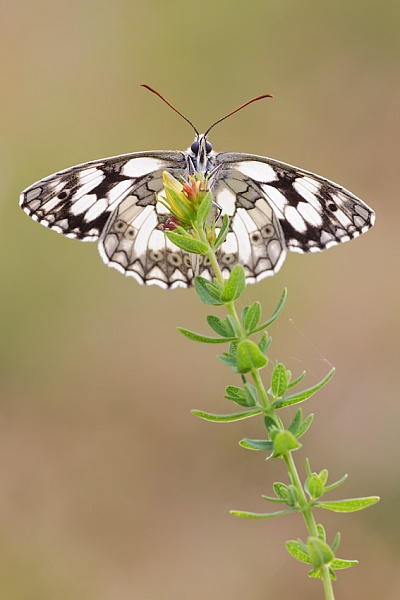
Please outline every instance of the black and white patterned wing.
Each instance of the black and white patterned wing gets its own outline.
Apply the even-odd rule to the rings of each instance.
[[[232,217],[231,230],[222,251],[226,253],[225,260],[229,261],[231,252],[245,267],[250,281],[257,281],[276,272],[284,261],[286,249],[298,252],[316,252],[357,237],[368,230],[374,223],[375,213],[363,202],[346,189],[324,178],[304,170],[271,159],[253,155],[237,153],[218,153],[214,163],[222,165],[219,179],[214,188],[217,203]]]
[[[214,200],[222,210],[222,214],[228,214],[230,218],[230,228],[227,237],[220,250],[219,260],[224,276],[227,276],[232,267],[239,262],[243,265],[248,283],[253,283],[273,274],[279,270],[285,258],[286,252],[286,244],[280,223],[270,203],[265,199],[263,191],[259,183],[242,173],[234,167],[227,166],[222,169],[218,180],[213,187]],[[205,277],[204,272],[199,273]]]
[[[22,208],[32,219],[65,236],[84,241],[99,241],[99,249],[104,262],[124,273],[133,276],[141,283],[155,283],[164,288],[190,285],[193,277],[189,256],[171,244],[157,228],[165,218],[162,205],[156,202],[156,194],[162,190],[162,171],[166,169],[176,176],[186,173],[186,160],[184,152],[168,151],[129,154],[86,163],[61,171],[34,184],[22,192],[20,202]]]

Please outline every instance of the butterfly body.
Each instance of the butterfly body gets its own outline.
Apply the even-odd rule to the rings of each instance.
[[[209,180],[216,205],[230,216],[230,231],[220,250],[220,262],[226,275],[238,261],[244,266],[248,283],[258,281],[278,271],[284,260],[286,251],[307,252],[319,251],[358,236],[374,224],[374,213],[366,204],[344,188],[322,177],[275,160],[250,154],[214,152],[206,135],[198,134],[188,151],[151,151],[128,154],[82,164],[54,174],[32,185],[22,192],[20,203],[24,211],[33,219],[65,236],[84,241],[98,241],[100,253],[105,263],[145,284],[156,284],[164,288],[189,287],[194,277],[191,256],[173,245],[166,237],[159,226],[167,219],[166,209],[155,197],[163,191],[162,173],[165,169],[178,179],[197,172],[209,175]],[[199,257],[198,266],[199,274],[211,280],[213,273],[205,258]]]

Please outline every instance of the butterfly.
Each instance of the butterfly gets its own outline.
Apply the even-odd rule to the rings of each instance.
[[[208,137],[211,127],[251,103],[269,95],[254,98],[213,124],[204,134],[200,134],[191,122],[149,85],[142,85],[159,96],[192,126],[197,136],[187,151],[143,151],[89,162],[58,172],[35,183],[21,193],[20,206],[32,219],[61,234],[78,240],[97,242],[102,259],[108,265],[144,284],[155,284],[167,289],[191,286],[195,273],[212,280],[213,272],[205,257],[198,256],[196,266],[189,254],[173,245],[164,234],[162,227],[168,217],[166,209],[156,198],[163,189],[162,174],[165,169],[177,179],[196,173],[209,174],[215,206],[221,215],[227,213],[230,218],[230,230],[218,253],[223,275],[227,275],[236,263],[244,265],[247,282],[254,283],[276,273],[282,266],[287,250],[302,253],[320,251],[359,236],[374,224],[375,214],[366,204],[347,190],[329,180],[299,168],[268,158],[251,154],[214,151]]]

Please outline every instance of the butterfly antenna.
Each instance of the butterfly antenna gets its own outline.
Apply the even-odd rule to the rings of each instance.
[[[140,86],[145,88],[147,89],[156,95],[178,114],[187,122],[188,122],[195,132],[198,137],[200,135],[198,131],[191,121],[184,115],[174,106],[161,95],[160,93],[150,86],[146,84],[140,84]]]
[[[234,114],[241,110],[245,107],[252,103],[262,99],[268,98],[272,98],[274,97],[270,94],[265,94],[253,98],[240,106],[236,109],[231,112],[215,122],[208,128],[204,135],[207,136],[210,131],[213,127]]]

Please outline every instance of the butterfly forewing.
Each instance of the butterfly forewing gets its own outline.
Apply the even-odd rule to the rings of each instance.
[[[216,158],[217,163],[223,163],[222,177],[229,178],[231,170],[238,171],[257,184],[261,196],[272,209],[280,223],[284,243],[289,250],[299,252],[320,251],[342,242],[352,239],[367,231],[374,223],[375,216],[373,211],[363,202],[346,189],[324,178],[307,171],[267,158],[254,155],[235,153],[219,153]]]
[[[171,244],[158,227],[165,217],[162,205],[156,202],[156,194],[163,190],[162,173],[165,169],[178,176],[185,173],[186,167],[185,152],[161,151],[129,154],[86,163],[54,174],[34,184],[22,192],[20,204],[24,211],[36,221],[64,235],[84,241],[96,241],[100,239],[99,250],[104,261],[124,274],[133,276],[141,283],[155,283],[165,288],[191,285],[193,274],[189,255]]]

